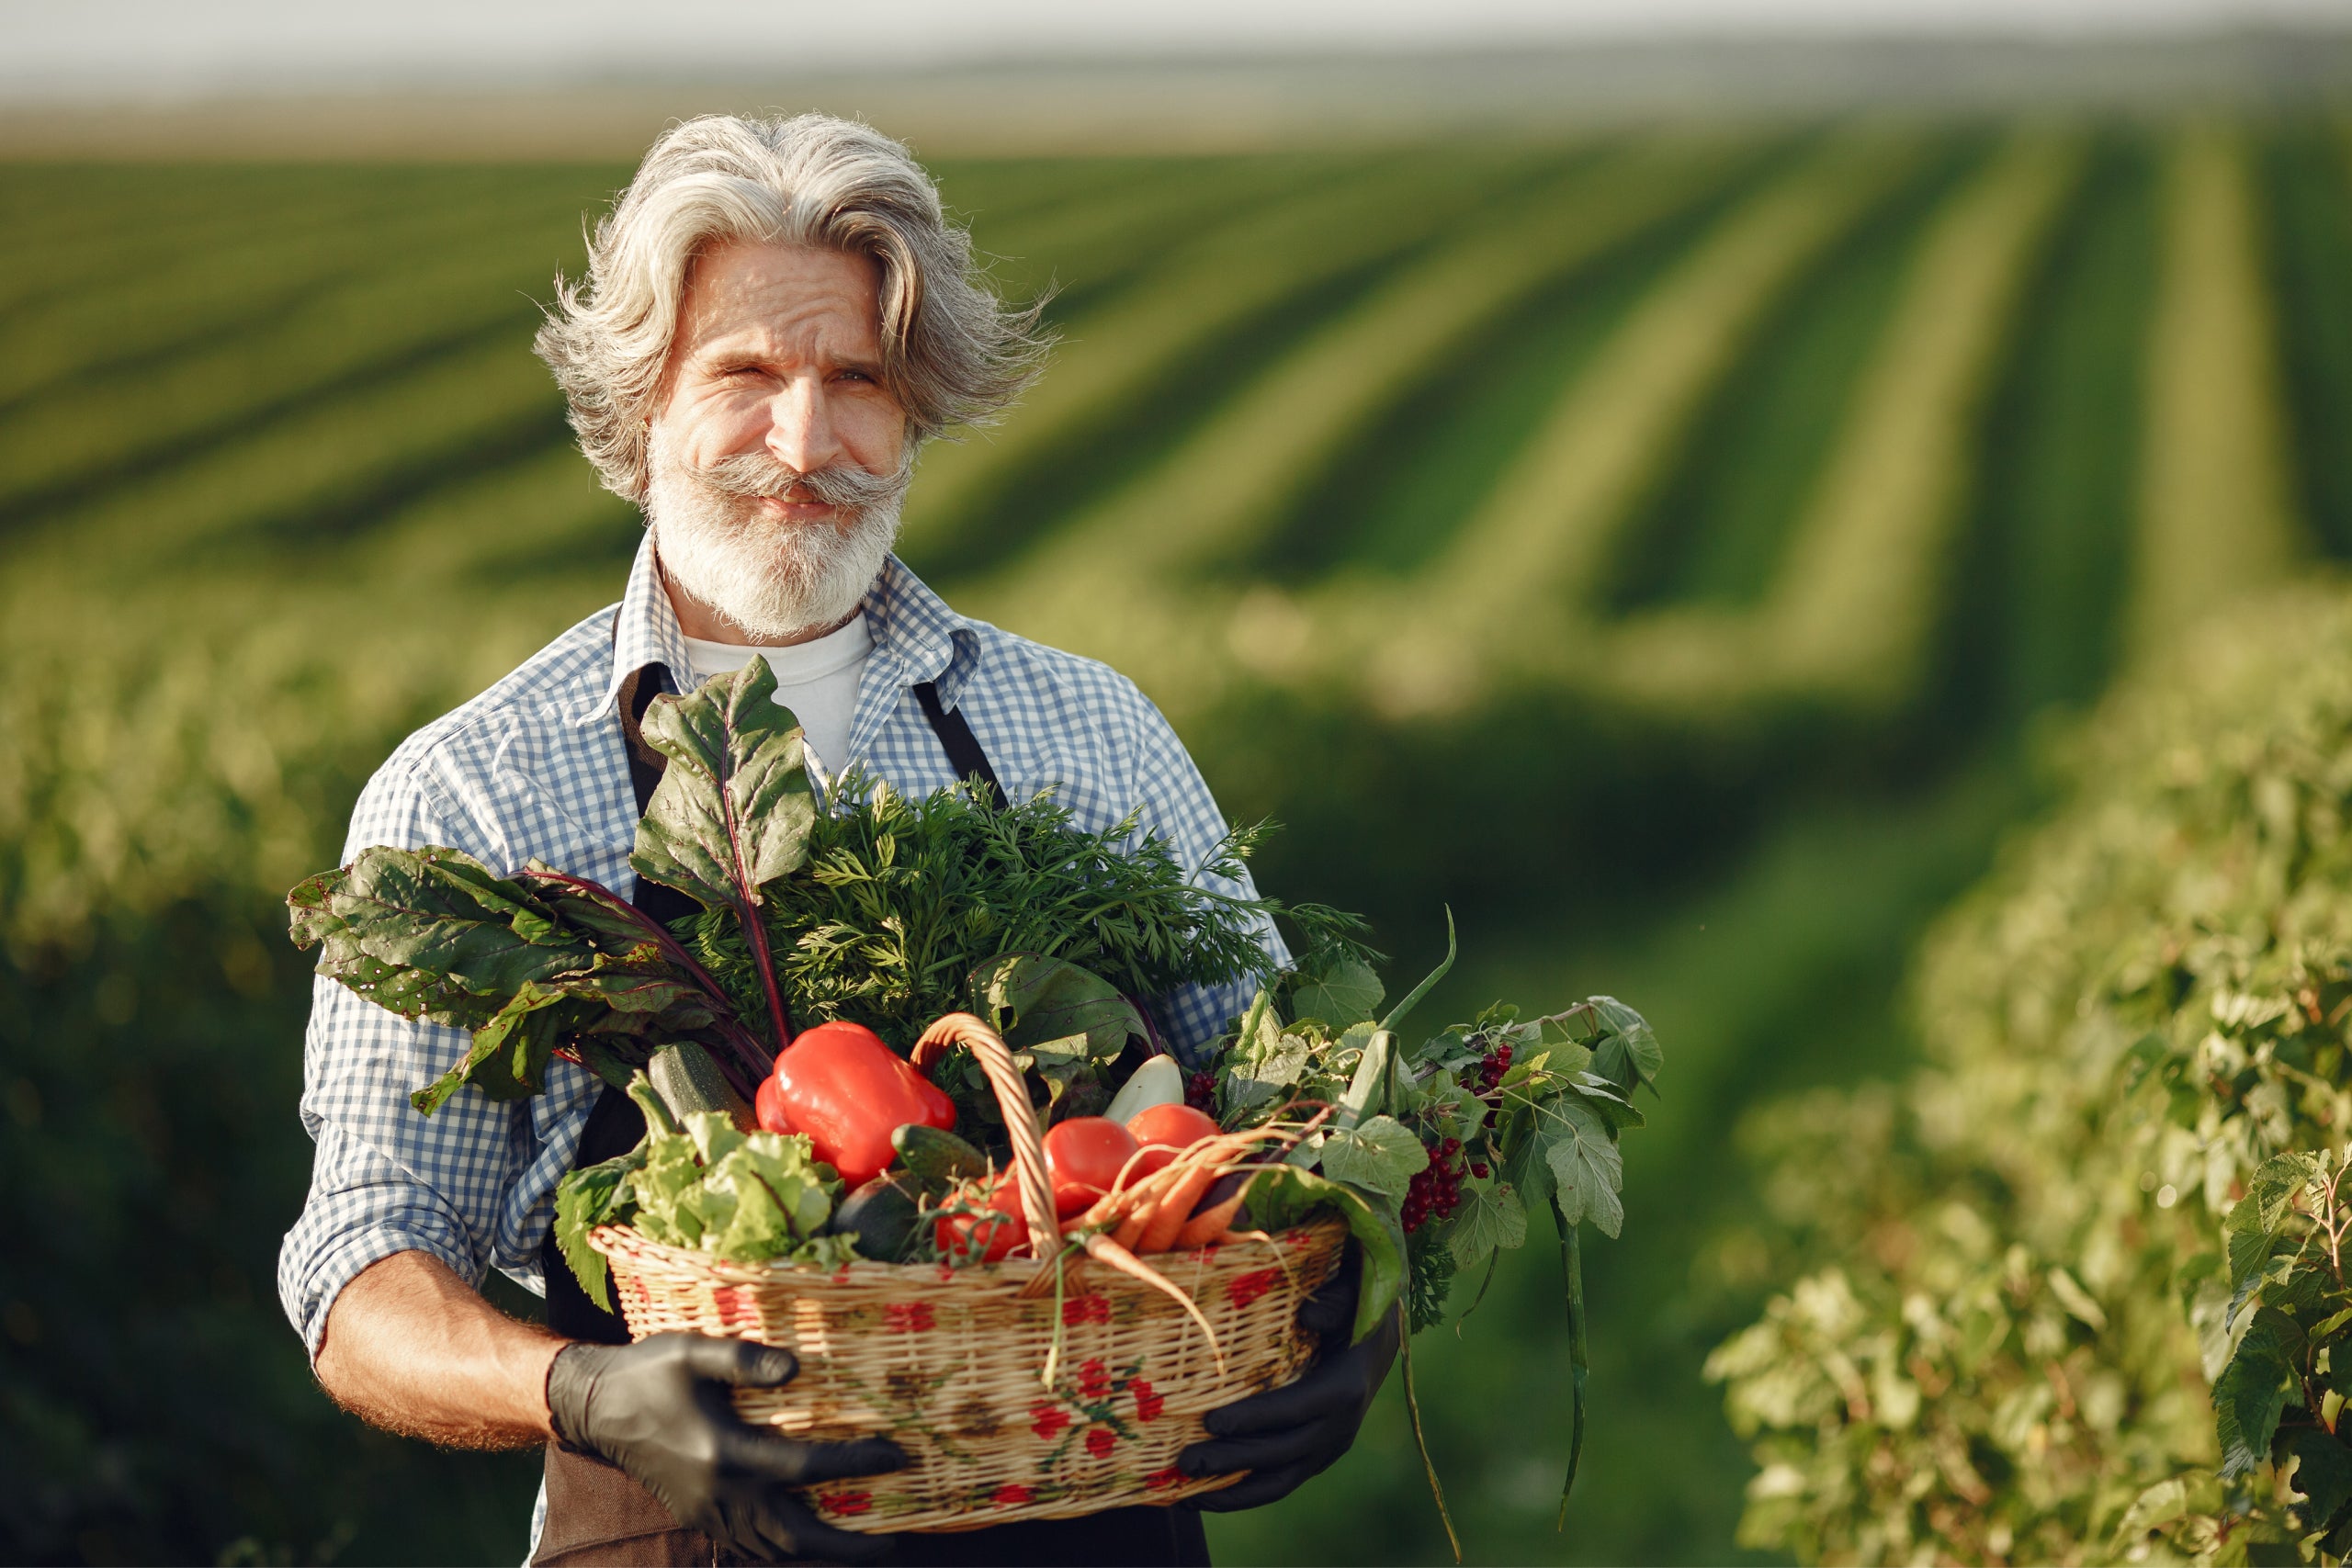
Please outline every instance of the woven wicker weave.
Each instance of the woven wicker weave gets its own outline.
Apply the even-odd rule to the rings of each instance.
[[[1335,1269],[1347,1233],[1335,1220],[1283,1232],[1272,1237],[1148,1259],[1194,1301],[1216,1335],[1216,1349],[1177,1301],[1126,1275],[1085,1260],[1066,1264],[1057,1288],[1051,1265],[1023,1258],[960,1269],[859,1261],[830,1271],[783,1264],[728,1264],[698,1252],[651,1244],[626,1226],[600,1227],[591,1243],[610,1259],[618,1303],[635,1338],[676,1329],[790,1348],[800,1359],[799,1375],[783,1389],[738,1393],[741,1414],[797,1437],[828,1441],[886,1435],[905,1447],[912,1462],[900,1472],[826,1485],[808,1498],[820,1514],[845,1529],[950,1530],[1021,1519],[1070,1517],[1136,1503],[1170,1503],[1231,1483],[1232,1476],[1185,1479],[1172,1468],[1179,1450],[1204,1438],[1203,1413],[1295,1377],[1315,1350],[1314,1337],[1296,1326],[1299,1305]],[[999,1088],[1024,1189],[1046,1191],[1033,1114],[1001,1043],[967,1035]]]

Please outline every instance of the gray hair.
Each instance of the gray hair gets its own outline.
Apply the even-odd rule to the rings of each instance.
[[[534,342],[564,393],[582,447],[607,487],[632,502],[645,499],[649,425],[672,346],[688,268],[712,244],[734,240],[812,245],[870,257],[880,269],[880,331],[886,383],[907,414],[910,443],[995,417],[1035,378],[1051,340],[1039,327],[1040,304],[1012,308],[990,290],[976,264],[968,233],[946,220],[935,186],[904,146],[863,124],[812,113],[792,118],[699,117],[674,127],[653,145],[628,187],[590,236],[587,275],[580,285],[558,276],[556,302]]]

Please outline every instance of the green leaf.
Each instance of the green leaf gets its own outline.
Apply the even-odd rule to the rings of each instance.
[[[1589,1218],[1603,1234],[1614,1239],[1622,1230],[1623,1212],[1620,1196],[1623,1176],[1622,1156],[1600,1117],[1587,1100],[1571,1094],[1537,1104],[1535,1134],[1555,1179],[1555,1196],[1563,1218],[1572,1226]]]
[[[2216,1513],[2222,1506],[2221,1490],[2211,1472],[2193,1469],[2150,1486],[2141,1493],[2118,1523],[2112,1539],[2118,1549],[2128,1549],[2147,1533],[2196,1513]]]
[[[1526,1212],[1515,1190],[1507,1183],[1489,1184],[1471,1180],[1461,1188],[1461,1205],[1448,1226],[1448,1244],[1459,1269],[1469,1269],[1498,1249],[1514,1249],[1524,1244],[1527,1227]]]
[[[815,808],[797,719],[775,701],[775,680],[763,658],[756,656],[731,675],[714,678],[690,694],[655,698],[641,727],[646,741],[671,760],[639,827],[631,864],[642,875],[684,893],[708,907],[745,910],[760,902],[759,889],[804,864]]]
[[[1419,1138],[1394,1118],[1382,1113],[1349,1129],[1335,1129],[1327,1135],[1321,1150],[1320,1168],[1329,1177],[1400,1201],[1404,1196],[1411,1177],[1429,1167],[1429,1156]]]
[[[1367,1113],[1378,1109],[1396,1110],[1387,1103],[1389,1084],[1396,1049],[1396,1037],[1385,1030],[1374,1030],[1369,1035],[1352,1077],[1333,1117],[1334,1126],[1341,1130],[1355,1126]]]
[[[2214,1384],[2211,1396],[2223,1461],[2222,1474],[2225,1482],[2251,1472],[2267,1461],[2269,1446],[2285,1407],[2301,1403],[2300,1385],[2292,1355],[2300,1337],[2280,1314],[2265,1310],[2258,1314]]]
[[[1406,1239],[1393,1206],[1339,1181],[1286,1164],[1259,1172],[1251,1180],[1245,1201],[1249,1213],[1262,1227],[1272,1232],[1300,1224],[1319,1213],[1332,1213],[1344,1219],[1360,1247],[1362,1269],[1352,1340],[1359,1341],[1377,1326],[1406,1288]]]
[[[1296,1017],[1321,1019],[1337,1031],[1355,1022],[1372,1020],[1385,992],[1377,974],[1358,956],[1337,954],[1317,975],[1304,976],[1292,992],[1291,1004]]]
[[[569,1172],[558,1185],[553,1227],[559,1249],[588,1297],[606,1312],[613,1310],[607,1287],[607,1262],[588,1242],[589,1233],[601,1224],[622,1222],[630,1217],[627,1179],[644,1165],[645,1154],[642,1146],[613,1159]]]
[[[414,851],[379,847],[366,850],[346,868],[311,878],[288,895],[291,934],[298,947],[321,947],[317,970],[402,1017],[473,1030],[489,1021],[525,985],[587,967],[598,954],[591,937],[565,926],[519,885],[498,878],[479,862],[456,850],[434,847]]]
[[[2287,1446],[2287,1452],[2296,1462],[2291,1484],[2304,1498],[2298,1529],[2307,1532],[2324,1529],[2347,1501],[2352,1501],[2352,1452],[2339,1438],[2323,1428],[2314,1427],[2297,1433]]]
[[[1148,1030],[1133,1004],[1106,980],[1067,960],[1023,953],[1001,958],[975,972],[971,987],[975,1008],[1016,1049],[1042,1048],[1045,1043],[1080,1038],[1085,1042],[1085,1054],[1099,1061],[1114,1060],[1130,1038],[1148,1039]]]
[[[1611,997],[1601,996],[1589,998],[1586,1004],[1602,1032],[1592,1043],[1595,1070],[1628,1093],[1639,1085],[1656,1090],[1656,1079],[1663,1067],[1663,1054],[1648,1023],[1639,1013]]]

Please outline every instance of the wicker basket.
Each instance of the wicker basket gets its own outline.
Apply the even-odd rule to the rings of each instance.
[[[676,1329],[790,1348],[799,1358],[800,1374],[785,1388],[738,1393],[742,1416],[799,1438],[825,1440],[888,1436],[910,1455],[905,1470],[814,1488],[807,1500],[829,1521],[854,1530],[956,1530],[1020,1519],[1073,1517],[1128,1504],[1168,1504],[1231,1483],[1233,1475],[1188,1479],[1172,1468],[1179,1450],[1204,1437],[1204,1412],[1293,1379],[1315,1352],[1314,1337],[1296,1326],[1299,1305],[1336,1268],[1347,1233],[1337,1220],[1280,1232],[1269,1242],[1244,1242],[1149,1259],[1193,1300],[1216,1336],[1215,1348],[1179,1302],[1126,1275],[1081,1259],[1060,1268],[1023,1258],[960,1269],[860,1261],[830,1271],[786,1264],[733,1264],[647,1241],[627,1226],[600,1227],[591,1243],[610,1260],[619,1304],[635,1338]],[[1002,1043],[972,1020],[961,1033],[987,1067],[1012,1134],[1014,1163],[1029,1215],[1053,1213],[1038,1132],[1022,1080]],[[1032,1223],[1033,1250],[1051,1256],[1058,1236]]]

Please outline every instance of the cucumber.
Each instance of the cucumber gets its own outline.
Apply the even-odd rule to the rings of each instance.
[[[955,1134],[918,1123],[908,1123],[894,1130],[891,1141],[908,1177],[917,1190],[926,1196],[935,1196],[957,1181],[985,1176],[990,1168],[983,1153]]]
[[[656,1049],[649,1064],[648,1073],[657,1092],[681,1123],[691,1111],[718,1112],[728,1116],[738,1129],[747,1133],[758,1131],[754,1111],[727,1080],[709,1053],[698,1043],[684,1043]]]
[[[921,1205],[919,1198],[900,1178],[886,1174],[865,1182],[839,1205],[826,1228],[829,1232],[853,1236],[860,1256],[880,1262],[902,1262],[920,1228]]]

